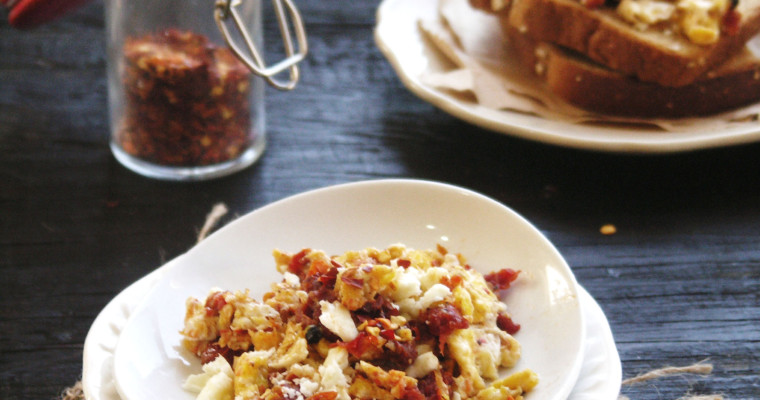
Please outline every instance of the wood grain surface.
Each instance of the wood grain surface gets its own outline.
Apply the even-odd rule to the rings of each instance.
[[[624,387],[621,393],[634,400],[675,399],[685,395],[721,394],[730,399],[760,399],[760,145],[653,156],[606,154],[568,149],[512,138],[468,125],[427,104],[405,89],[373,42],[373,29],[378,1],[298,1],[308,27],[311,54],[304,64],[301,83],[291,94],[267,90],[268,147],[263,158],[252,167],[229,177],[201,183],[171,183],[147,179],[125,169],[113,158],[108,147],[103,5],[96,1],[52,23],[31,31],[17,31],[0,21],[0,349],[0,400],[51,399],[81,377],[83,341],[96,315],[120,290],[161,264],[191,248],[207,214],[215,203],[224,202],[231,210],[222,223],[284,197],[327,185],[386,177],[406,177],[442,181],[472,189],[503,202],[533,222],[564,255],[582,285],[596,298],[610,321],[622,361],[624,379],[664,366],[683,366],[706,360],[716,367],[710,376],[682,375]],[[614,224],[618,233],[604,236],[598,231],[603,224]]]

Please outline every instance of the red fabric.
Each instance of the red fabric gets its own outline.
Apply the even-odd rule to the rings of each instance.
[[[90,0],[0,0],[3,5],[11,7],[8,19],[11,26],[21,29],[27,29],[35,27],[50,21],[85,3]]]

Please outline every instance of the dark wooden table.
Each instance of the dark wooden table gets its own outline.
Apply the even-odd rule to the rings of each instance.
[[[97,313],[124,287],[191,247],[207,213],[216,202],[224,202],[231,210],[222,223],[269,203],[303,191],[335,184],[384,177],[407,177],[448,182],[478,191],[501,201],[529,219],[560,249],[583,286],[597,299],[609,318],[621,357],[624,379],[664,366],[683,366],[706,360],[716,368],[707,376],[685,374],[624,387],[622,393],[632,399],[675,399],[686,394],[722,394],[731,399],[760,399],[760,144],[659,156],[594,153],[520,140],[475,127],[449,116],[406,90],[372,40],[377,1],[328,1],[299,2],[310,34],[311,53],[303,68],[303,79],[294,93],[267,92],[269,146],[263,158],[253,167],[229,177],[201,183],[172,183],[144,178],[122,167],[112,156],[108,146],[103,7],[98,1],[43,27],[21,33],[0,22],[0,342],[0,399],[51,399],[81,377],[83,341]],[[610,223],[618,227],[616,235],[601,235],[600,226]]]

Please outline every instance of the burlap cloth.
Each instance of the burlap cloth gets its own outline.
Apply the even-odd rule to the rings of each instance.
[[[713,368],[711,364],[704,362],[700,362],[693,365],[678,367],[666,367],[641,374],[631,378],[625,379],[622,383],[623,387],[650,381],[669,376],[690,374],[705,375],[711,375]],[[214,206],[207,216],[202,228],[198,231],[197,241],[200,242],[212,231],[219,221],[228,211],[226,206],[220,203]],[[84,395],[82,383],[79,380],[77,383],[63,391],[60,396],[60,400],[87,400]],[[723,396],[719,395],[704,395],[692,396],[687,394],[677,400],[723,400]],[[624,396],[620,396],[618,400],[629,400]]]

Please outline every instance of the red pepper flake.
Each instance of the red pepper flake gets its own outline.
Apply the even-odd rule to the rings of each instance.
[[[502,330],[512,335],[516,333],[520,330],[521,326],[517,324],[512,321],[511,317],[505,314],[499,314],[497,318],[497,326]]]
[[[348,276],[342,275],[341,277],[341,281],[346,284],[353,287],[361,289],[363,288],[364,283],[363,279],[357,278],[353,278]]]
[[[325,288],[331,291],[334,287],[337,280],[338,270],[333,267],[323,273],[319,274],[318,281],[323,284]]]
[[[345,343],[345,348],[350,354],[359,359],[366,359],[370,355],[379,351],[382,345],[379,338],[376,336],[370,335],[365,332],[361,332],[355,339]]]
[[[400,267],[405,268],[409,268],[411,265],[411,261],[407,259],[398,259],[397,261],[397,265]]]
[[[169,29],[164,31],[140,37],[127,37],[123,47],[124,60],[122,80],[125,92],[124,112],[115,139],[124,151],[137,158],[167,166],[200,166],[214,164],[234,159],[249,147],[251,141],[250,88],[250,72],[227,48],[219,47],[202,35],[187,31]]]
[[[318,275],[325,274],[332,269],[336,269],[331,263],[329,264],[323,260],[318,259],[311,262],[309,269],[307,273],[309,275]]]
[[[395,338],[395,334],[394,330],[390,329],[385,329],[381,331],[380,332],[380,336],[388,340],[394,340]]]
[[[486,281],[491,287],[493,291],[497,292],[503,290],[508,289],[513,281],[518,277],[519,272],[509,268],[505,268],[498,271],[496,271],[486,274],[484,277]]]

